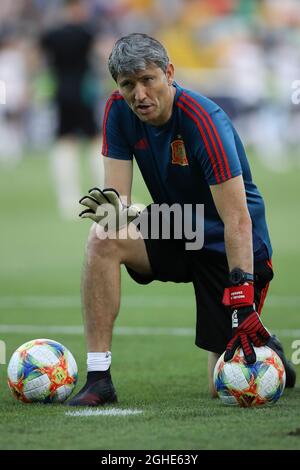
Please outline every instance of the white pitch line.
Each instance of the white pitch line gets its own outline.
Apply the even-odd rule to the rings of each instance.
[[[79,296],[39,296],[30,295],[26,296],[0,296],[0,309],[53,309],[57,308],[69,309],[80,308],[81,302]],[[192,294],[189,296],[183,296],[183,297],[163,295],[142,296],[128,295],[122,296],[121,303],[121,308],[142,309],[149,309],[170,307],[174,309],[195,308],[195,302],[194,295]],[[300,307],[300,296],[296,295],[269,295],[266,300],[266,307],[273,308],[295,308]]]
[[[79,335],[83,334],[83,327],[79,325],[68,326],[62,325],[61,326],[57,325],[34,325],[26,324],[28,325],[16,324],[17,325],[9,324],[2,324],[0,327],[0,333],[10,333],[23,334],[21,333],[28,334],[35,333],[37,334],[43,332],[51,334],[57,334],[61,333],[67,335]]]
[[[83,335],[83,327],[79,325],[40,325],[2,324],[0,327],[0,334],[33,334],[45,336],[53,334],[74,335]],[[124,336],[181,336],[183,337],[195,335],[195,329],[186,327],[175,327],[171,328],[167,327],[120,327],[114,327],[114,334]],[[281,337],[296,338],[300,338],[300,329],[275,329],[274,333]]]
[[[144,412],[142,410],[132,409],[118,409],[114,408],[110,409],[93,409],[88,408],[77,411],[70,411],[65,413],[66,416],[80,417],[101,416],[121,416],[136,415],[141,414]]]
[[[15,308],[30,308],[34,309],[45,308],[80,308],[81,304],[80,296],[22,296],[18,297],[10,296],[2,296],[0,299],[0,308],[4,308],[8,309]],[[170,297],[166,295],[162,295],[145,297],[146,296],[124,295],[121,300],[121,307],[137,309],[140,308],[151,308],[167,307],[169,306],[173,308],[189,308],[195,306],[195,301],[193,295],[189,296],[174,298],[174,296]]]
[[[36,334],[42,333],[53,334],[78,335],[83,335],[83,327],[79,325],[74,325],[70,326],[64,325],[40,325],[2,324],[0,327],[0,333],[31,334],[35,333]],[[153,327],[114,327],[114,334],[119,335],[140,335],[144,336],[151,335],[160,335],[183,336],[192,336],[194,333],[194,329],[190,328],[175,328]]]

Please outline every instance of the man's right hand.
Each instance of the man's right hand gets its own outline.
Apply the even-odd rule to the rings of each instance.
[[[125,206],[122,202],[119,194],[114,188],[107,188],[102,190],[98,188],[91,189],[87,195],[80,199],[79,203],[88,208],[83,211],[78,215],[82,218],[89,218],[100,225],[111,230],[117,231],[126,226],[133,220],[140,215],[140,209],[135,205]]]

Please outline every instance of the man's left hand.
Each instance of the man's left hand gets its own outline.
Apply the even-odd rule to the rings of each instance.
[[[262,323],[258,314],[254,308],[254,289],[253,285],[244,284],[246,285],[232,287],[225,289],[223,300],[224,304],[233,307],[232,316],[232,338],[227,345],[224,357],[225,362],[230,361],[233,357],[235,352],[238,347],[242,347],[244,353],[245,359],[248,364],[253,364],[256,360],[256,355],[253,346],[259,347],[265,345],[270,337],[270,334]]]
[[[265,345],[270,337],[270,335],[262,323],[257,312],[252,308],[243,308],[234,310],[232,314],[234,324],[238,325],[238,327],[233,329],[233,336],[227,345],[224,360],[226,362],[232,359],[237,348],[241,346],[243,350],[246,362],[249,364],[253,364],[256,360],[256,356],[253,345],[259,347]]]

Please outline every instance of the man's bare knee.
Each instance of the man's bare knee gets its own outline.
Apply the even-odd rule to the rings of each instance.
[[[145,245],[144,240],[140,237],[132,239],[128,234],[125,228],[120,231],[117,237],[108,235],[100,225],[94,224],[91,229],[88,239],[87,248],[88,257],[108,257],[117,260],[120,264],[124,264],[134,270],[142,274],[148,275],[152,272]]]
[[[214,384],[213,375],[215,366],[220,356],[221,355],[213,352],[208,352],[208,377],[209,391],[212,398],[217,398],[218,396]]]
[[[218,394],[214,386],[215,385],[211,385],[210,383],[209,387],[209,391],[211,398],[218,398]]]
[[[96,223],[91,227],[89,234],[87,244],[87,255],[91,257],[111,257],[120,258],[120,250],[118,247],[117,240],[106,235],[104,229]]]

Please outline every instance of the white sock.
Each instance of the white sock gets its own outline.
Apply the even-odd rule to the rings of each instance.
[[[88,372],[95,371],[104,371],[108,370],[111,364],[111,353],[112,352],[109,351],[105,352],[91,352],[87,353],[87,368]]]
[[[101,151],[102,143],[103,142],[99,143],[97,138],[97,142],[92,144],[90,150],[90,163],[92,175],[92,177],[94,181],[94,185],[98,187],[103,188],[104,184],[104,158],[105,157],[101,156]]]
[[[80,207],[78,203],[81,196],[80,189],[79,149],[76,142],[68,141],[59,141],[54,147],[50,159],[58,201],[59,207],[62,217],[66,219],[77,220]]]

